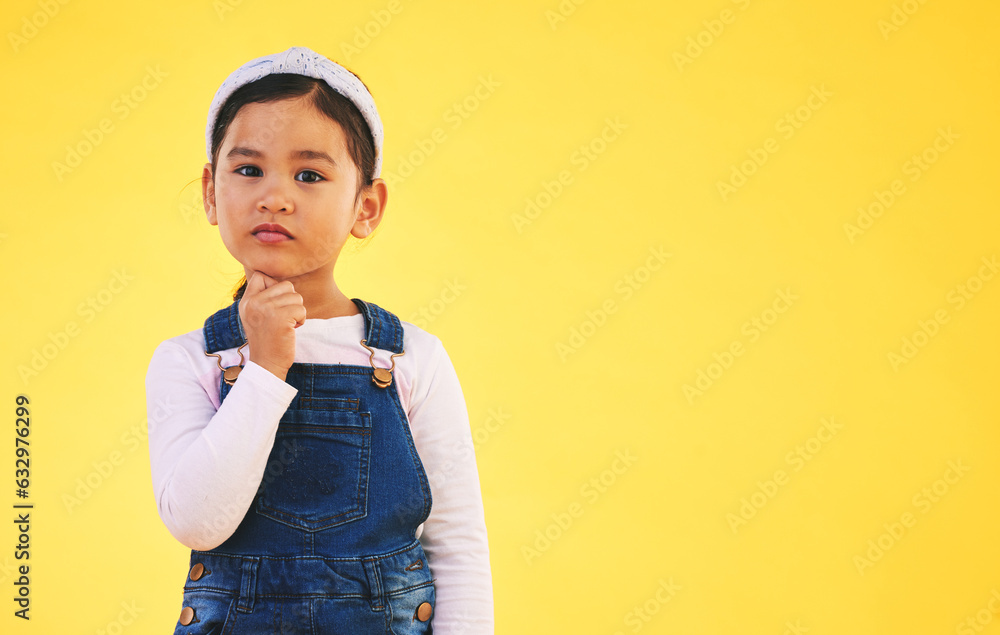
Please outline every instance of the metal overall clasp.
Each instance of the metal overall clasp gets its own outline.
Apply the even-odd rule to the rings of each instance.
[[[392,375],[391,373],[394,368],[395,362],[395,357],[404,355],[405,352],[395,353],[391,354],[390,359],[392,365],[388,368],[380,368],[375,366],[374,361],[374,355],[375,351],[370,347],[366,345],[366,338],[360,341],[361,345],[370,352],[370,363],[373,369],[372,381],[380,388],[385,388],[391,385],[392,381]]]
[[[244,365],[244,359],[242,350],[248,343],[247,339],[237,350],[240,360],[239,365],[226,367],[221,366],[221,354],[204,352],[206,356],[213,356],[217,358],[217,365],[223,372],[223,380],[230,386],[234,385]]]

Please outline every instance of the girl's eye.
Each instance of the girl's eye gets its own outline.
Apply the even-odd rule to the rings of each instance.
[[[301,172],[300,171],[299,175],[310,175],[316,178],[307,178],[304,182],[310,183],[314,183],[324,179],[320,175],[313,171],[309,170],[305,170]]]
[[[258,167],[251,165],[244,165],[235,169],[235,173],[249,177],[256,177],[261,176],[261,171]],[[313,183],[325,180],[319,174],[311,170],[304,170],[296,176],[300,176],[307,175],[302,181],[309,183]]]
[[[259,170],[257,167],[250,165],[241,166],[236,169],[235,172],[242,175],[247,176],[259,176],[259,174],[247,174],[241,170],[251,170],[259,172]]]

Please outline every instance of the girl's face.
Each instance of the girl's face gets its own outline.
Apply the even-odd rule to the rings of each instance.
[[[217,225],[226,248],[244,267],[248,280],[256,269],[277,280],[291,279],[293,283],[332,277],[334,266],[349,233],[364,239],[378,224],[385,204],[384,187],[377,178],[373,196],[363,192],[355,204],[359,172],[349,155],[342,126],[320,113],[304,96],[275,102],[251,103],[242,107],[230,125],[218,154],[214,183],[208,163],[203,184],[206,211],[210,224]]]

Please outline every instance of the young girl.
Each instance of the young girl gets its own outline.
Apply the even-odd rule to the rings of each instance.
[[[352,72],[305,47],[296,47],[251,61],[232,73],[217,91],[209,111],[203,191],[207,216],[247,275],[232,304],[207,317],[203,328],[164,341],[154,351],[146,378],[152,478],[159,514],[173,536],[193,550],[176,633],[438,633],[493,633],[492,582],[481,493],[464,395],[441,340],[373,303],[344,295],[334,281],[334,266],[349,234],[363,239],[380,224],[387,199],[386,183],[380,177],[383,128],[369,90]]]

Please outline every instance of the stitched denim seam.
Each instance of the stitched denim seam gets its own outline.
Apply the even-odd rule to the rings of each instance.
[[[385,609],[387,603],[384,593],[380,568],[378,559],[366,559],[362,564],[368,585],[370,598],[371,602],[379,602],[376,604],[372,604],[372,609],[376,611],[381,611]]]
[[[220,632],[220,635],[224,635],[233,629],[233,623],[235,620],[233,616],[235,607],[239,600],[238,596],[234,596],[229,606],[223,626]]]
[[[339,557],[313,556],[276,556],[264,554],[249,554],[241,552],[233,552],[193,550],[196,554],[204,554],[206,559],[218,557],[229,559],[241,560],[250,557],[258,557],[262,562],[266,560],[275,561],[293,561],[297,560],[320,561],[327,563],[345,562],[350,563],[361,563],[367,561],[388,559],[416,548],[420,541],[415,539],[403,546],[388,552],[363,556]]]
[[[404,425],[404,431],[409,451],[414,464],[414,468],[418,470],[418,474],[421,488],[425,496],[424,503],[423,519],[421,522],[425,521],[429,516],[432,505],[432,497],[426,472],[417,452],[415,446],[410,428],[409,421],[402,408],[398,393],[397,391],[393,391],[391,401],[396,409],[399,416]]]
[[[329,398],[304,396],[300,398],[300,402],[309,403],[315,402],[323,408],[296,408],[299,409],[328,411],[332,410],[343,411],[358,411],[360,406],[360,400],[356,398]]]
[[[368,345],[379,348],[383,348],[381,338],[382,317],[380,313],[376,308],[376,304],[369,307],[372,314],[371,325],[372,323],[372,340],[368,342]]]
[[[385,593],[388,596],[397,596],[417,589],[429,587],[433,587],[435,579],[432,580],[416,584],[403,588],[393,590]]]
[[[392,330],[392,349],[398,348],[403,351],[403,337],[402,326],[397,317],[391,314],[393,318],[390,318]]]
[[[220,594],[233,597],[237,599],[238,594],[233,589],[207,585],[194,586],[186,585],[182,588],[185,593],[192,592],[200,592],[202,591],[215,594]]]

